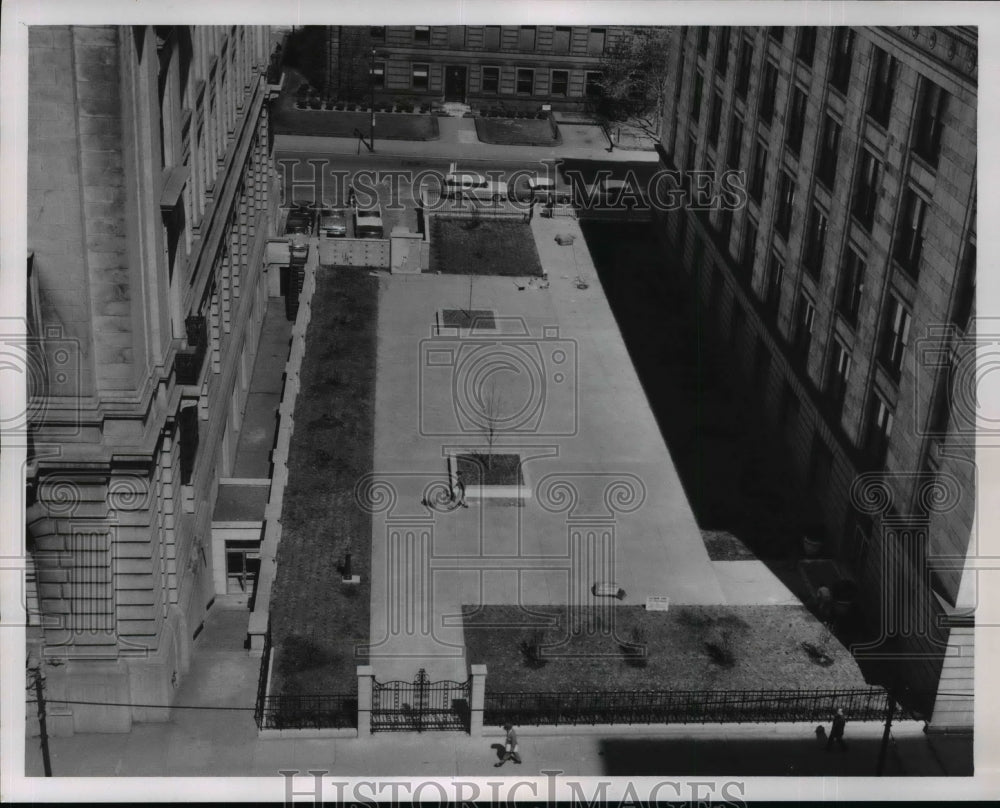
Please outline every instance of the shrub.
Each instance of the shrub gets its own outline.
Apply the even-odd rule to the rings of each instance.
[[[529,668],[536,669],[543,667],[549,661],[544,656],[543,648],[546,644],[546,633],[544,629],[535,629],[529,638],[521,641],[521,650],[524,660],[525,665]]]
[[[426,113],[430,112],[431,108],[431,105],[427,103],[424,103],[420,105],[420,112],[422,113]]]
[[[736,660],[732,647],[732,638],[730,630],[714,628],[710,631],[705,646],[713,662],[722,667],[731,667],[735,664]]]

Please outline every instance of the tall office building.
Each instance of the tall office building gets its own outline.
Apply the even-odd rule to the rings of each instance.
[[[227,562],[212,550],[211,519],[218,481],[229,474],[268,293],[263,253],[276,200],[272,194],[265,77],[270,46],[267,28],[240,26],[55,26],[30,28],[28,212],[29,346],[33,359],[27,514],[29,642],[46,669],[48,698],[125,705],[168,705],[188,666],[192,638],[217,592],[218,569]],[[128,730],[133,720],[165,720],[169,711],[157,708],[52,702],[48,718],[49,732]]]
[[[882,636],[860,652],[904,661],[890,674],[939,728],[971,726],[973,580],[963,569],[967,555],[975,554],[975,356],[977,33],[969,28],[686,27],[673,30],[671,72],[662,125],[663,167],[680,171],[741,172],[747,202],[733,209],[681,210],[660,214],[659,233],[678,260],[668,270],[688,274],[723,346],[777,437],[774,450],[786,456],[822,529],[827,554],[851,570],[860,585],[861,606]]]
[[[379,102],[404,97],[420,102],[445,101],[466,103],[478,107],[508,106],[513,109],[536,109],[547,103],[555,109],[580,110],[600,95],[599,83],[602,59],[628,29],[622,26],[599,27],[577,26],[497,26],[333,26],[328,29],[327,92],[333,97],[367,99],[372,88]]]

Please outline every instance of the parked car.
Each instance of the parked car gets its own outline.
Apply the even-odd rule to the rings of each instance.
[[[347,236],[347,221],[344,209],[322,208],[318,211],[318,234],[324,238],[342,238]]]
[[[448,198],[457,198],[474,199],[480,201],[497,201],[508,198],[508,187],[506,182],[490,180],[476,172],[464,171],[458,171],[457,164],[452,163],[443,183],[443,197]]]
[[[354,214],[355,238],[383,238],[384,234],[380,205],[376,203],[369,207],[355,207]]]
[[[569,204],[572,200],[572,193],[568,185],[560,182],[553,176],[539,174],[528,179],[528,188],[531,201],[538,201],[553,204]]]
[[[313,230],[314,211],[309,207],[300,205],[289,208],[285,225],[285,235],[302,234],[308,236],[312,234]]]

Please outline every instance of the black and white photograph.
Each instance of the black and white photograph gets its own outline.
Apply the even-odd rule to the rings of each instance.
[[[1000,259],[990,225],[996,200],[1000,8],[992,3],[741,2],[333,3],[109,3],[5,3],[0,89],[3,208],[0,220],[0,471],[3,789],[8,799],[255,800],[345,803],[751,804],[759,799],[962,799],[1000,795],[989,593],[998,568],[993,507],[1000,464],[995,279],[977,279],[977,234],[985,229],[984,263]]]

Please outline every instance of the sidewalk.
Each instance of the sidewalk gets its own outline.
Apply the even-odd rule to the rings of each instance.
[[[600,127],[589,125],[559,124],[563,142],[556,146],[521,146],[493,145],[480,142],[477,138],[474,119],[469,118],[440,117],[439,121],[440,137],[432,141],[419,141],[379,140],[376,130],[375,154],[381,156],[436,158],[466,162],[471,160],[532,162],[555,158],[609,162],[641,162],[656,163],[659,159],[656,151],[619,149],[609,150],[608,141]],[[321,137],[294,135],[275,135],[275,151],[287,153],[301,152],[357,155],[358,138]],[[362,154],[371,154],[363,147]]]

